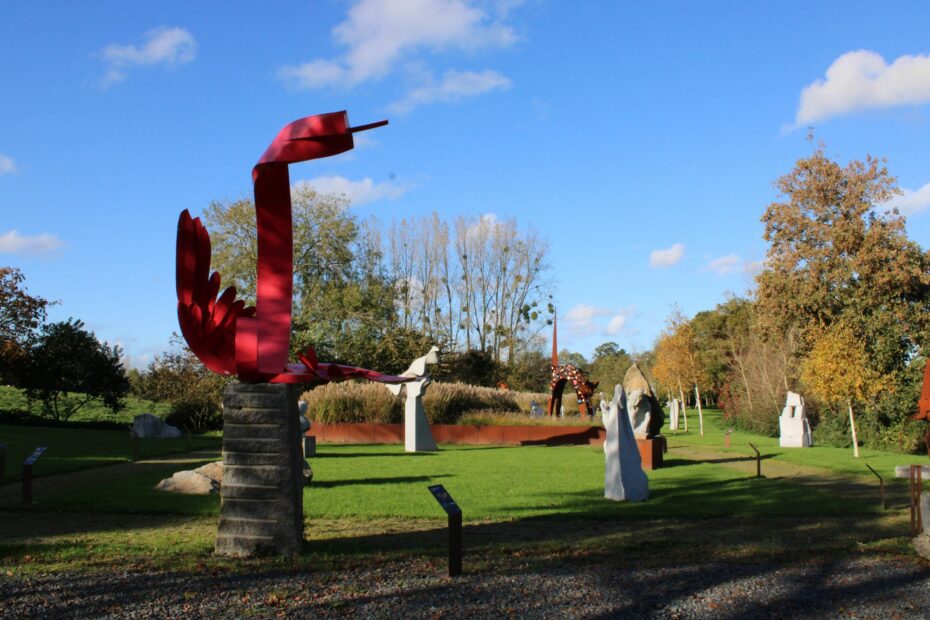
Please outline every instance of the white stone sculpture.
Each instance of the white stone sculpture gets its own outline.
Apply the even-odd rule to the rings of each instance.
[[[435,451],[439,449],[432,435],[422,402],[422,397],[431,381],[430,377],[426,373],[426,366],[439,363],[438,353],[439,349],[434,346],[426,355],[416,359],[405,372],[399,376],[406,377],[422,377],[418,380],[398,385],[384,384],[387,389],[396,396],[399,396],[402,388],[406,391],[405,404],[405,452]]]
[[[789,391],[786,400],[786,404],[779,419],[780,427],[780,447],[811,447],[813,442],[810,424],[804,410],[804,400],[799,394]]]
[[[671,399],[667,404],[669,411],[669,416],[670,420],[669,425],[670,430],[675,431],[679,431],[680,401],[677,399]]]
[[[181,431],[175,427],[166,423],[156,416],[150,413],[135,416],[133,423],[131,432],[137,437],[142,438],[178,438],[182,436]]]
[[[601,401],[601,411],[606,433],[604,445],[605,459],[605,498],[617,501],[642,501],[647,499],[649,494],[648,479],[642,468],[642,462],[627,411],[626,396],[621,385],[615,385],[614,397],[609,404]]]

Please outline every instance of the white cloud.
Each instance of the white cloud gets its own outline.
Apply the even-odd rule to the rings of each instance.
[[[683,256],[685,247],[684,244],[677,243],[666,249],[660,249],[651,251],[649,261],[651,267],[660,268],[666,268],[677,264]]]
[[[575,306],[568,311],[564,316],[564,320],[567,321],[569,330],[574,334],[581,337],[585,336],[594,335],[602,331],[598,323],[597,319],[613,314],[610,309],[597,307],[583,303]]]
[[[191,62],[196,54],[197,44],[192,34],[184,28],[174,27],[160,27],[147,32],[143,46],[110,44],[100,54],[109,65],[101,83],[105,87],[126,79],[129,68],[137,66],[163,65],[172,66]]]
[[[483,48],[500,48],[510,46],[517,38],[512,28],[491,17],[471,0],[359,0],[350,9],[346,20],[337,25],[331,32],[338,46],[345,48],[344,54],[335,59],[315,59],[303,64],[282,67],[278,76],[292,88],[309,89],[331,86],[352,86],[368,80],[381,78],[389,74],[400,61],[418,52],[436,52],[449,50],[470,51]],[[503,18],[513,3],[498,6],[498,15]]]
[[[63,243],[57,236],[47,233],[43,233],[32,236],[24,236],[14,229],[0,235],[0,254],[35,255],[48,254],[62,247]]]
[[[819,79],[802,90],[794,125],[796,127],[861,110],[930,102],[930,55],[902,55],[888,65],[880,54],[869,50],[859,50],[846,53],[835,60],[826,71],[825,79]]]
[[[395,200],[411,189],[410,185],[403,185],[391,182],[374,183],[372,179],[367,177],[357,181],[353,181],[341,176],[322,176],[310,180],[298,181],[294,186],[308,185],[318,192],[324,194],[332,194],[343,195],[349,200],[351,205],[358,206],[382,200]]]
[[[12,158],[3,154],[0,154],[0,176],[17,172],[18,168]]]
[[[512,83],[508,78],[493,70],[488,70],[477,72],[452,70],[445,73],[441,82],[437,83],[430,81],[423,85],[413,89],[400,100],[393,103],[388,106],[389,111],[401,114],[406,113],[418,106],[438,102],[449,103],[456,102],[495,90],[502,89],[508,89]]]
[[[723,256],[710,260],[705,267],[705,270],[721,275],[736,273],[742,270],[741,260],[739,256],[735,254]]]
[[[606,335],[615,336],[621,332],[625,326],[629,317],[625,314],[621,313],[612,317],[607,326],[606,331]]]
[[[930,208],[930,183],[929,183],[916,190],[902,189],[903,194],[896,196],[885,204],[885,208],[897,208],[902,215],[912,215]]]

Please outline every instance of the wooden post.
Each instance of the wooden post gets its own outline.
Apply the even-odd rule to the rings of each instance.
[[[922,493],[922,465],[910,465],[910,485],[909,483],[911,518],[911,529],[912,537],[920,534],[923,530],[920,501]]]
[[[749,443],[750,447],[755,451],[756,455],[757,474],[756,475],[757,479],[762,477],[761,470],[761,454],[757,448],[751,443]]]
[[[865,466],[879,479],[880,487],[880,495],[882,508],[883,510],[887,509],[886,502],[884,481],[881,475],[874,469],[868,464]]]
[[[462,512],[448,514],[449,538],[449,576],[453,577],[461,575],[462,571]]]
[[[32,490],[33,466],[36,461],[44,452],[47,448],[44,446],[36,448],[30,456],[23,462],[22,481],[22,498],[23,504],[28,505],[32,504],[32,499],[33,495]]]

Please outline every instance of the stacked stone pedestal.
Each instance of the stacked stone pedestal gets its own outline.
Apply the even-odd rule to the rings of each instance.
[[[303,517],[302,504],[303,484],[299,418],[297,401],[299,386],[279,384],[230,384],[226,390],[224,400],[224,428],[223,447],[224,479],[221,489],[221,503],[215,550],[218,555],[237,556],[275,555],[296,556],[300,554],[303,541]]]

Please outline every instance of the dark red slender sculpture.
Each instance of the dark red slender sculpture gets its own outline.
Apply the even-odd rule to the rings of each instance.
[[[299,356],[300,363],[288,364],[293,288],[293,236],[288,164],[336,155],[354,148],[353,133],[387,124],[387,120],[365,126],[349,127],[346,111],[306,117],[288,124],[281,130],[253,169],[258,246],[256,307],[245,307],[243,300],[236,300],[236,290],[231,286],[218,296],[221,279],[218,272],[210,273],[211,246],[209,236],[199,218],[192,218],[187,210],[181,213],[178,226],[176,276],[179,320],[182,333],[191,349],[210,370],[223,375],[237,375],[244,382],[290,383],[323,383],[361,377],[383,383],[400,383],[412,380],[361,368],[318,362],[312,348]]]

